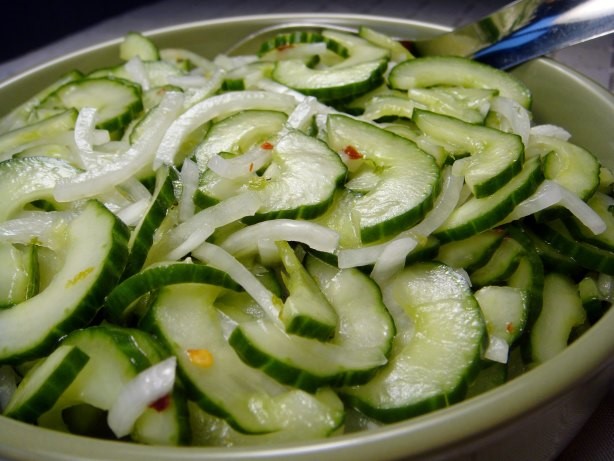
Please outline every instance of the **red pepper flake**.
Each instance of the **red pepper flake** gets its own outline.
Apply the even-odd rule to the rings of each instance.
[[[271,143],[267,141],[266,141],[262,143],[260,147],[265,150],[272,150],[274,147],[275,146]]]
[[[357,151],[357,150],[354,146],[348,145],[343,150],[344,153],[351,159],[360,159],[364,157],[361,153]]]
[[[505,326],[507,333],[512,334],[514,332],[515,328],[512,322],[506,322],[506,328]]]
[[[284,51],[288,49],[294,48],[296,46],[293,44],[285,44],[278,46],[276,49],[281,52],[282,51]]]
[[[152,408],[158,412],[161,412],[168,408],[170,404],[170,398],[171,400],[170,394],[167,394],[153,402],[148,407]]]

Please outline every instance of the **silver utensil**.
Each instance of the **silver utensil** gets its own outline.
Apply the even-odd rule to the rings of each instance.
[[[557,50],[614,32],[614,0],[516,0],[484,18],[433,38],[416,40],[409,38],[396,38],[418,55],[452,55],[470,57],[505,70],[521,63]],[[296,30],[332,29],[356,33],[356,29],[319,22],[302,22],[277,24],[259,30],[249,35],[229,49],[226,53],[235,55],[255,51],[261,42],[283,31]]]

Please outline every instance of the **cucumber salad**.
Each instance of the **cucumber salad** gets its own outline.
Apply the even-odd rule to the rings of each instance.
[[[601,317],[612,302],[614,267],[613,174],[562,127],[536,124],[531,116],[531,93],[513,75],[461,57],[416,57],[392,38],[364,26],[355,34],[325,29],[284,33],[264,42],[256,55],[204,57],[186,49],[160,47],[140,33],[130,33],[120,42],[117,66],[68,73],[0,118],[0,409],[4,417],[75,434],[156,445],[233,446],[293,442],[333,436],[405,420],[491,390],[557,355]]]

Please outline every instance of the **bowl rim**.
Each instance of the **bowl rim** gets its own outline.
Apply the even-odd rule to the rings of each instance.
[[[606,370],[614,368],[614,337],[611,333],[614,328],[614,309],[610,309],[599,322],[592,326],[590,334],[581,336],[563,352],[530,372],[485,393],[443,409],[404,421],[358,433],[352,433],[316,441],[259,446],[222,448],[204,447],[155,447],[88,438],[37,427],[0,416],[0,455],[20,457],[24,454],[43,453],[50,459],[71,459],[95,452],[99,455],[112,453],[114,459],[186,459],[256,459],[289,457],[309,459],[316,455],[321,459],[338,459],[339,450],[354,457],[382,454],[381,449],[386,446],[386,456],[425,455],[443,450],[466,440],[494,433],[512,419],[518,419],[550,404],[573,388],[587,382]],[[234,24],[254,24],[300,20],[317,20],[325,23],[380,24],[421,28],[429,34],[449,28],[427,22],[381,16],[338,13],[279,13],[228,17],[195,21],[143,31],[145,35],[155,38],[167,34],[175,34],[215,26]],[[122,38],[115,38],[76,51],[34,67],[10,78],[0,84],[0,95],[28,76],[35,76],[53,67],[117,45]],[[614,95],[583,75],[547,58],[539,58],[538,64],[570,75],[583,86],[605,98],[614,107]],[[568,363],[581,364],[569,370]],[[528,386],[533,392],[525,392]]]

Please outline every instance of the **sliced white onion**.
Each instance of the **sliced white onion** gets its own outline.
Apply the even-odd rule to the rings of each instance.
[[[596,235],[605,231],[607,226],[601,217],[588,205],[572,192],[554,181],[550,180],[544,180],[535,193],[530,197],[516,206],[512,213],[506,218],[504,222],[508,222],[525,217],[543,210],[554,205],[560,205],[566,208],[573,214],[588,228]]]
[[[214,69],[217,67],[213,62],[193,52],[186,49],[174,48],[165,48],[160,50],[160,55],[163,60],[174,61],[189,61],[194,64],[199,68],[206,71]]]
[[[380,286],[390,279],[393,275],[401,270],[405,265],[405,260],[408,254],[416,247],[418,242],[414,239],[410,237],[402,237],[391,241],[384,249],[381,254],[377,259],[371,274],[371,278],[377,282]]]
[[[171,260],[177,260],[183,257],[203,243],[219,227],[229,224],[247,216],[251,216],[255,214],[262,204],[257,193],[250,191],[229,198],[217,204],[203,210],[170,231],[166,237],[166,243],[170,249],[164,259]]]
[[[223,54],[219,54],[214,58],[213,63],[223,69],[227,71],[231,70],[238,67],[241,67],[256,61],[258,57],[254,55],[243,55],[230,57],[230,56]]]
[[[607,274],[599,273],[597,280],[597,285],[599,292],[604,298],[606,301],[611,303],[614,299],[614,276]]]
[[[121,184],[121,189],[127,192],[130,197],[134,200],[152,200],[152,194],[146,186],[137,179],[133,177]]]
[[[528,144],[531,125],[531,120],[529,111],[517,102],[509,98],[498,96],[491,101],[491,110],[496,112],[505,119],[512,133],[514,133],[520,136],[525,146],[529,145]]]
[[[264,239],[275,241],[290,241],[303,243],[316,250],[331,253],[336,250],[339,242],[339,234],[331,229],[313,222],[288,219],[275,219],[254,224],[239,230],[234,233],[223,242],[221,246],[232,254],[239,256],[255,253],[258,249],[258,242]]]
[[[144,65],[141,59],[137,56],[130,58],[126,63],[124,67],[128,74],[131,80],[132,80],[139,84],[145,92],[151,88],[151,84],[146,70]]]
[[[488,345],[484,353],[484,358],[490,360],[495,361],[501,363],[507,363],[508,359],[509,351],[509,344],[503,339],[496,336],[489,336],[489,340]]]
[[[116,216],[128,226],[134,226],[138,224],[142,219],[150,204],[150,199],[141,199],[127,206],[122,208],[115,212]]]
[[[202,75],[172,75],[168,77],[168,83],[179,87],[183,89],[194,88],[199,88],[207,84],[209,79]]]
[[[326,114],[334,112],[334,110],[318,101],[314,96],[307,96],[301,101],[297,105],[293,112],[289,116],[286,124],[289,128],[301,130],[306,130],[314,115],[319,114]]]
[[[209,265],[225,272],[236,282],[243,287],[248,294],[260,305],[270,319],[279,325],[282,325],[279,317],[279,306],[281,301],[270,291],[242,264],[233,256],[221,247],[206,242],[191,252],[193,256]]]
[[[295,100],[296,103],[299,103],[309,97],[289,87],[270,79],[266,78],[262,78],[254,82],[255,88],[274,94],[280,94],[292,96]]]
[[[116,436],[120,438],[130,434],[136,421],[149,405],[169,394],[173,389],[176,371],[176,357],[172,356],[144,370],[124,385],[108,412],[107,423]]]
[[[257,244],[259,257],[261,262],[266,266],[271,266],[280,263],[280,257],[278,248],[275,240],[268,238],[263,238],[258,240]]]
[[[224,81],[225,73],[222,69],[216,69],[203,85],[197,88],[188,87],[184,92],[185,97],[184,104],[184,110],[188,109],[197,103],[215,94],[222,86]]]
[[[557,138],[562,140],[567,141],[571,138],[571,134],[563,128],[555,125],[547,124],[533,126],[530,131],[530,135],[545,136]]]
[[[96,196],[107,191],[124,182],[129,180],[145,167],[151,164],[160,141],[166,130],[182,111],[183,97],[181,93],[169,92],[164,95],[154,115],[145,119],[143,133],[135,143],[123,154],[117,156],[115,161],[90,170],[58,183],[54,190],[55,199],[61,202],[77,200]]]
[[[426,215],[424,219],[415,226],[402,234],[412,236],[415,238],[427,237],[443,224],[454,210],[460,201],[461,193],[464,183],[463,177],[454,175],[451,167],[445,167],[443,171],[443,181],[442,190],[435,202],[433,209]]]
[[[198,186],[200,171],[196,163],[190,159],[185,159],[181,169],[181,177],[182,189],[179,201],[179,222],[184,222],[191,218],[195,213],[194,194]]]
[[[217,117],[245,110],[274,110],[289,113],[294,109],[296,103],[293,97],[287,95],[271,93],[260,91],[242,91],[225,93],[207,98],[194,105],[174,120],[163,136],[155,156],[154,169],[164,164],[170,165],[174,163],[176,154],[185,138],[198,127]]]
[[[354,267],[359,267],[374,264],[375,262],[380,256],[386,247],[388,243],[383,243],[359,248],[347,249],[340,249],[337,253],[338,267],[342,269]]]
[[[264,149],[260,146],[256,146],[241,155],[227,159],[219,155],[213,155],[206,166],[220,176],[229,179],[235,179],[247,176],[253,173],[271,161],[272,153],[270,149]]]

